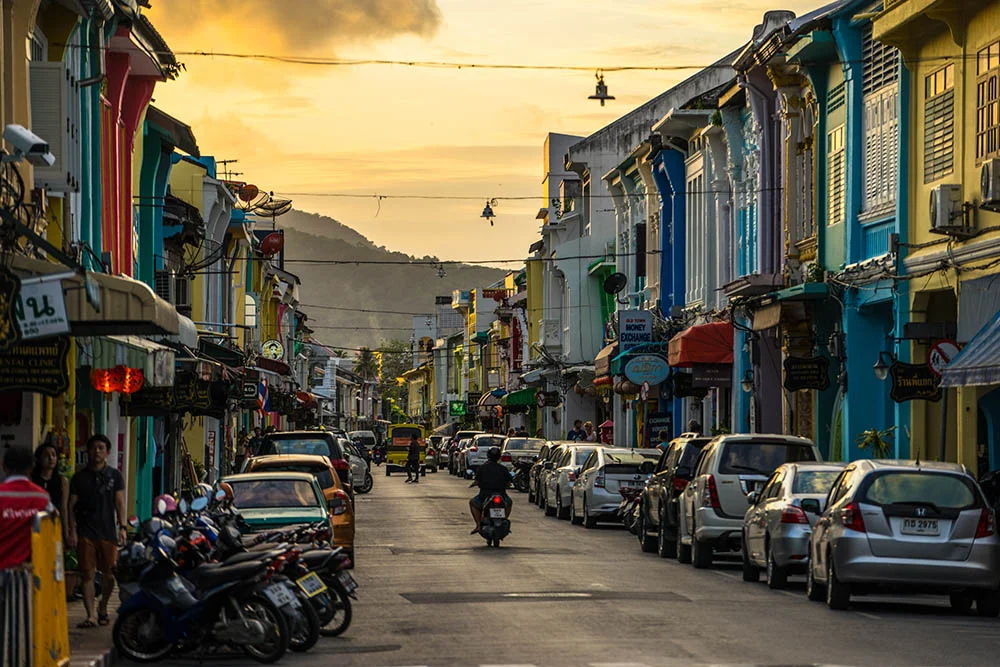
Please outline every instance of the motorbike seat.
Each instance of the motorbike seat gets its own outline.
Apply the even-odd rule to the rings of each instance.
[[[300,556],[300,560],[303,561],[310,570],[320,570],[326,568],[335,554],[341,550],[339,549],[314,549],[303,552]]]
[[[261,562],[246,562],[234,565],[205,564],[198,567],[189,573],[188,579],[200,589],[205,590],[236,581],[249,580],[264,572],[267,567],[267,563]]]
[[[261,550],[238,553],[226,559],[223,563],[225,565],[235,565],[248,562],[257,561],[264,561],[268,562],[274,558],[282,554],[284,550],[280,550],[263,551]]]

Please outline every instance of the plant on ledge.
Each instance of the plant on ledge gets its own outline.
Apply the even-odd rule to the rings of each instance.
[[[897,426],[893,426],[885,430],[873,429],[869,429],[862,432],[855,441],[859,448],[865,450],[869,450],[872,458],[881,459],[888,458],[892,452],[892,438]]]

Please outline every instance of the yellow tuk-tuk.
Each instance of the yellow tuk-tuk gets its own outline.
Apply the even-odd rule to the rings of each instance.
[[[421,425],[404,423],[402,424],[392,424],[388,426],[386,440],[387,449],[386,456],[386,476],[390,476],[392,471],[404,471],[407,462],[409,446],[412,436],[416,435],[420,444],[420,471],[423,475],[426,453],[425,430]]]

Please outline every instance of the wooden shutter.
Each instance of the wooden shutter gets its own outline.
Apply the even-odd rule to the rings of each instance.
[[[63,192],[69,189],[73,180],[70,174],[70,161],[67,154],[70,122],[66,102],[66,67],[60,62],[30,62],[31,130],[47,142],[55,159],[53,166],[36,166],[34,170],[35,186]]]

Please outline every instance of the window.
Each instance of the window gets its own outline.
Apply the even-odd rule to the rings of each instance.
[[[845,144],[845,128],[842,124],[829,132],[827,152],[828,171],[827,178],[828,183],[827,224],[832,225],[844,222],[845,201],[846,187],[845,189],[846,167]]]
[[[1000,85],[1000,40],[985,47],[978,52],[977,73],[976,162],[1000,155],[1000,97],[998,89]]]
[[[36,26],[26,39],[26,51],[28,59],[32,62],[43,62],[48,60],[48,44],[47,39],[43,32]]]
[[[795,476],[793,484],[792,493],[797,494],[827,494],[839,475],[840,470],[820,471],[814,471],[801,471]]]
[[[257,323],[257,310],[256,301],[252,295],[245,295],[245,304],[244,325],[248,327],[256,327]]]
[[[943,509],[968,509],[978,506],[978,496],[968,479],[954,475],[918,472],[889,472],[878,475],[873,479],[862,497],[862,502],[883,506],[888,505],[933,505],[936,511]]]
[[[929,183],[953,172],[954,128],[954,76],[955,68],[952,63],[925,77],[924,127],[924,182]]]
[[[731,475],[754,474],[769,475],[780,466],[785,463],[816,460],[815,454],[811,446],[795,443],[746,440],[726,443],[720,457],[718,472],[722,475]]]
[[[893,207],[896,196],[899,150],[898,108],[899,104],[899,59],[898,50],[872,39],[872,24],[868,23],[863,38],[862,48],[863,106],[863,154],[864,174],[862,212],[883,212]]]

